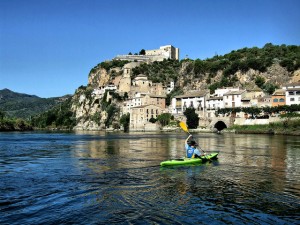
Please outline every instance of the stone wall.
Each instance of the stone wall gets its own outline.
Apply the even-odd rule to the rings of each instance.
[[[234,126],[235,125],[256,125],[260,124],[261,125],[268,124],[274,122],[279,122],[282,120],[278,117],[271,117],[268,119],[253,119],[239,118],[235,118]]]

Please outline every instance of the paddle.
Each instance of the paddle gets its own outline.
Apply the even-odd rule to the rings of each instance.
[[[179,124],[182,129],[190,135],[191,135],[188,129],[186,124],[182,121],[181,120]],[[201,151],[202,150],[206,155],[206,152],[198,145]],[[206,156],[205,155],[206,159],[209,159],[207,160],[212,161]],[[192,137],[194,140],[193,136]]]

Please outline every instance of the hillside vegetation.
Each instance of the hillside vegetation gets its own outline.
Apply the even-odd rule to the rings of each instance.
[[[65,97],[47,98],[41,98],[37,96],[19,93],[14,92],[8,89],[0,90],[0,110],[5,112],[6,117],[11,118],[16,118],[29,119],[33,116],[46,111],[50,109],[61,102],[62,102]]]

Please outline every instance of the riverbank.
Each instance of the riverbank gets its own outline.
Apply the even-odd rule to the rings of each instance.
[[[226,133],[249,134],[271,134],[300,136],[300,119],[286,119],[286,120],[279,122],[267,124],[245,125],[235,125],[229,128],[224,129],[219,133]],[[72,131],[72,128],[64,127],[35,128],[30,125],[24,121],[16,119],[18,120],[5,120],[0,121],[0,132],[19,131],[30,131],[34,130],[53,131]],[[180,127],[172,126],[166,126],[159,131],[166,132],[184,132]],[[190,133],[215,133],[217,131],[206,128],[189,129]],[[105,132],[120,132],[120,129],[106,129]],[[146,132],[149,131],[153,132],[155,130],[138,130]],[[131,132],[138,131],[136,130]]]
[[[233,132],[241,134],[274,134],[287,135],[291,135],[300,136],[300,119],[286,119],[286,120],[279,122],[267,124],[255,125],[235,125],[229,128],[224,130],[224,132]]]

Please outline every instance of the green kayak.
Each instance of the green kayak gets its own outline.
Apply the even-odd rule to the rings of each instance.
[[[188,158],[176,159],[164,161],[159,164],[162,166],[168,166],[181,165],[185,165],[200,164],[208,161],[209,160],[217,159],[218,153],[211,153],[206,155],[199,158]]]

